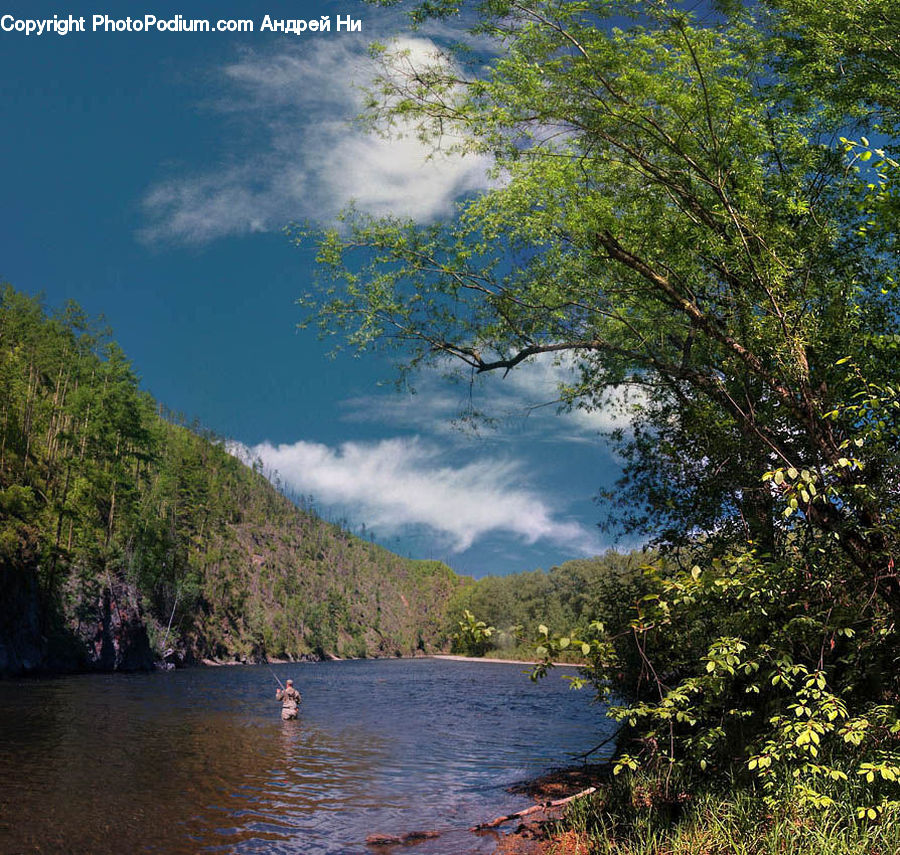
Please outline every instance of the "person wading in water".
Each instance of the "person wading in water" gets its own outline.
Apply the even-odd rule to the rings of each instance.
[[[299,704],[302,698],[300,692],[293,687],[293,680],[287,679],[285,688],[276,690],[276,699],[282,701],[282,719],[286,721],[297,718],[299,709]]]

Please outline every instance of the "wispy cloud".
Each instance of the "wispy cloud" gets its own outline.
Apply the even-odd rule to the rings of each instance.
[[[505,390],[495,392],[513,410],[517,405],[528,413],[540,410],[562,422],[562,433],[567,431],[570,439],[595,439],[616,429],[629,429],[636,412],[646,400],[646,393],[639,387],[620,386],[607,389],[596,402],[577,398],[574,406],[560,412],[562,390],[567,387],[578,387],[580,376],[576,360],[564,357],[533,359],[516,371],[512,372],[497,385],[508,384]]]
[[[511,535],[530,545],[542,540],[564,548],[568,553],[589,555],[600,551],[603,545],[596,533],[577,522],[559,517],[529,483],[523,467],[513,459],[484,458],[454,466],[437,447],[417,438],[397,438],[365,443],[349,442],[334,448],[323,444],[303,441],[275,446],[267,442],[252,447],[234,446],[234,452],[263,461],[266,466],[277,471],[283,482],[301,493],[311,493],[322,503],[347,509],[379,532],[392,535],[423,527],[437,540],[460,553],[488,535]]]
[[[452,382],[445,372],[434,370],[421,372],[415,381],[416,394],[384,392],[350,399],[344,403],[346,420],[375,422],[407,428],[430,434],[452,435],[454,427],[471,422],[473,426],[497,438],[507,434],[518,437],[529,433],[559,442],[602,442],[602,435],[617,429],[628,429],[636,407],[646,399],[642,389],[621,387],[609,390],[598,404],[568,409],[561,407],[561,387],[576,384],[578,377],[575,365],[571,360],[546,357],[528,360],[506,375],[499,372],[475,376],[471,382]]]
[[[218,166],[204,165],[199,172],[170,176],[149,189],[143,201],[148,224],[141,233],[143,240],[201,243],[225,236],[277,230],[291,220],[309,219],[326,222],[353,200],[361,211],[378,215],[393,214],[427,220],[447,213],[460,195],[486,186],[487,162],[484,158],[434,150],[417,139],[413,127],[399,125],[392,140],[373,134],[352,122],[362,105],[362,88],[372,82],[376,70],[362,40],[332,39],[296,47],[284,46],[275,54],[248,53],[219,72],[226,94],[213,105],[213,118],[238,120],[229,123],[230,135],[222,138],[221,149],[213,154]],[[398,38],[395,48],[408,52],[411,62],[428,62],[438,48],[427,38]]]

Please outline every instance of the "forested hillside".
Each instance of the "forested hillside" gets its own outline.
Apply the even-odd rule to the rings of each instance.
[[[225,444],[174,423],[148,394],[141,391],[135,374],[121,349],[74,304],[50,316],[40,302],[5,286],[0,303],[0,673],[79,668],[124,669],[149,667],[168,650],[170,662],[206,658],[256,660],[267,657],[398,655],[440,646],[446,622],[444,607],[460,580],[444,564],[403,559],[290,502],[263,477],[259,465],[248,466],[227,452]]]

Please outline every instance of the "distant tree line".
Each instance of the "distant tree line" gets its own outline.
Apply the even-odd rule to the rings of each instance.
[[[651,589],[645,574],[656,558],[655,553],[642,551],[620,552],[611,550],[599,556],[568,561],[546,572],[541,570],[486,577],[458,589],[451,599],[448,611],[448,630],[453,637],[456,653],[533,659],[541,638],[538,628],[543,625],[551,633],[561,637],[577,637],[587,631],[592,621],[600,619],[610,628],[627,629],[636,603]],[[585,656],[573,647],[563,658],[584,662]],[[474,630],[479,620],[484,626],[480,633]],[[492,630],[484,636],[484,628]]]

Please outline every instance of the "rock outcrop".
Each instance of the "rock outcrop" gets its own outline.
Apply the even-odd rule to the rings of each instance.
[[[139,594],[133,585],[112,579],[109,585],[104,587],[78,609],[76,633],[83,642],[87,669],[103,671],[128,671],[151,670],[154,666],[154,659],[141,607]]]
[[[153,655],[138,593],[134,586],[120,579],[110,579],[107,585],[100,587],[95,585],[79,590],[67,589],[61,603],[43,596],[38,583],[38,572],[31,567],[3,565],[0,572],[0,676],[19,676],[43,672],[151,670],[154,666]]]
[[[34,575],[18,568],[4,565],[0,567],[0,600],[3,604],[0,614],[0,675],[16,676],[38,670],[43,666],[46,644],[41,632],[41,613],[38,588]]]

